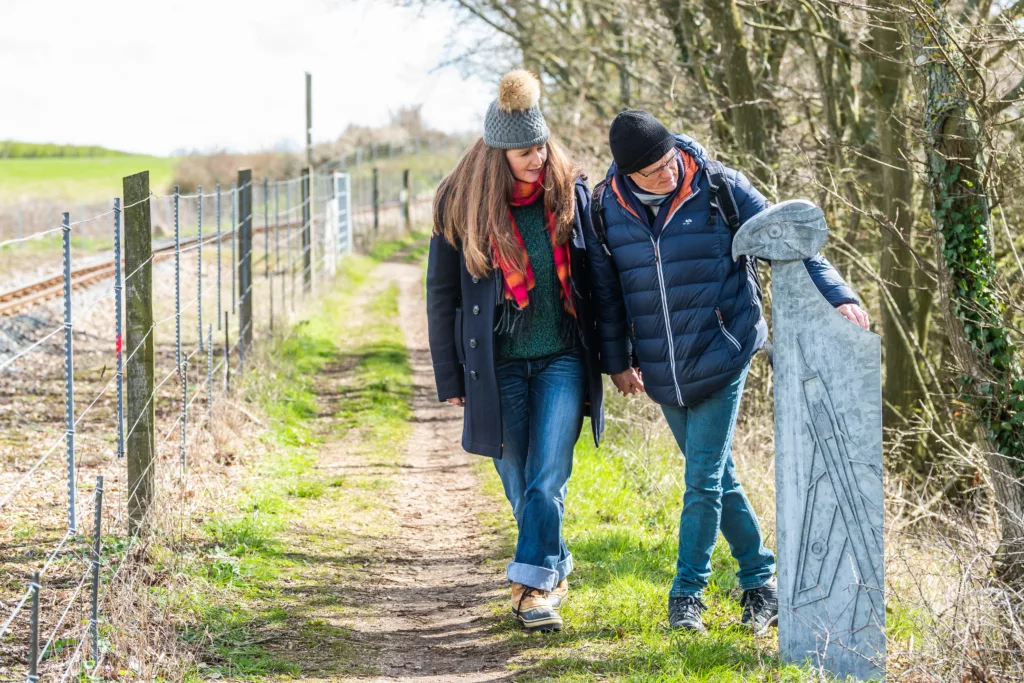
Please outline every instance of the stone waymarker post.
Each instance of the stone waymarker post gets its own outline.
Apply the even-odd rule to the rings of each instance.
[[[852,323],[830,305],[814,285],[801,260],[817,254],[828,233],[821,209],[803,199],[777,204],[746,222],[735,235],[732,256],[749,255],[772,261],[772,318],[774,342],[775,431],[780,654],[785,661],[801,663],[807,660],[839,676],[853,676],[860,680],[882,680],[885,672],[883,527],[881,353],[879,336]]]

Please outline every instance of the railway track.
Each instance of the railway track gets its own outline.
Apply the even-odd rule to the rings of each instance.
[[[0,293],[0,318],[13,315],[42,302],[63,296],[65,277],[61,274],[48,277],[27,285]],[[112,278],[115,272],[115,263],[112,259],[104,262],[73,269],[71,273],[72,290],[79,290],[105,278]],[[165,244],[153,249],[152,261],[157,262],[174,257],[175,248],[173,244]],[[184,250],[198,244],[199,238],[195,236],[181,240],[180,247]],[[203,238],[203,246],[216,243],[218,238],[213,236]],[[254,236],[265,231],[264,227],[253,227]],[[220,241],[230,239],[231,233],[221,234]],[[278,229],[286,229],[288,225],[283,225]]]
[[[42,302],[63,296],[64,280],[63,274],[47,277],[34,283],[0,293],[0,318],[13,315]],[[115,271],[114,260],[108,261],[74,269],[71,274],[72,290],[79,290],[105,278],[112,278]],[[153,249],[153,263],[174,257],[174,244],[166,244]],[[267,230],[286,229],[299,226],[301,222],[295,222],[290,225],[286,223],[276,227],[253,226],[254,236]],[[190,237],[181,241],[181,249],[187,249],[198,243],[198,237]],[[372,209],[361,209],[353,212],[354,216],[372,214]],[[203,238],[203,246],[217,242],[217,236]],[[433,199],[417,199],[410,202],[414,205],[429,203]],[[392,210],[397,207],[382,204],[381,211]],[[225,233],[219,238],[223,241],[230,238],[231,233]]]

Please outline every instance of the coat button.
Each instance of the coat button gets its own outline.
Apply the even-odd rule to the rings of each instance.
[[[478,315],[480,311],[480,307],[478,305],[474,305],[472,309],[472,313],[475,315]]]
[[[470,373],[469,374],[471,379],[476,380],[478,377],[478,375],[476,371],[470,371]]]
[[[471,338],[469,344],[471,348],[477,348],[478,343],[476,339],[475,338]]]
[[[479,277],[477,276],[472,276],[472,281],[474,284],[479,283]]]

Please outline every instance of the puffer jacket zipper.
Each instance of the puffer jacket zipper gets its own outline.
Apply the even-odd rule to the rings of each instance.
[[[655,251],[656,267],[660,290],[664,321],[669,349],[669,353],[670,367],[672,374],[673,383],[677,399],[678,405],[683,406],[683,402],[676,372],[676,365],[674,341],[667,301],[667,295],[661,261],[660,254],[660,238],[660,234],[656,241],[652,234],[650,238]]]
[[[729,342],[736,348],[737,352],[742,351],[742,346],[739,342],[726,328],[720,309],[716,307],[715,312],[722,332]]]

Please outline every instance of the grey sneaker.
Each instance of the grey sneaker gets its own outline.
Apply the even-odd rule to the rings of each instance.
[[[511,587],[512,595],[512,612],[528,631],[560,631],[563,625],[562,618],[551,604],[547,592],[517,583],[512,583]]]
[[[670,628],[702,632],[706,631],[702,619],[702,612],[708,608],[699,597],[670,597],[668,607]]]
[[[750,627],[756,636],[763,634],[771,627],[778,625],[778,592],[776,579],[774,577],[762,587],[744,591],[740,603],[743,609],[741,623]]]

